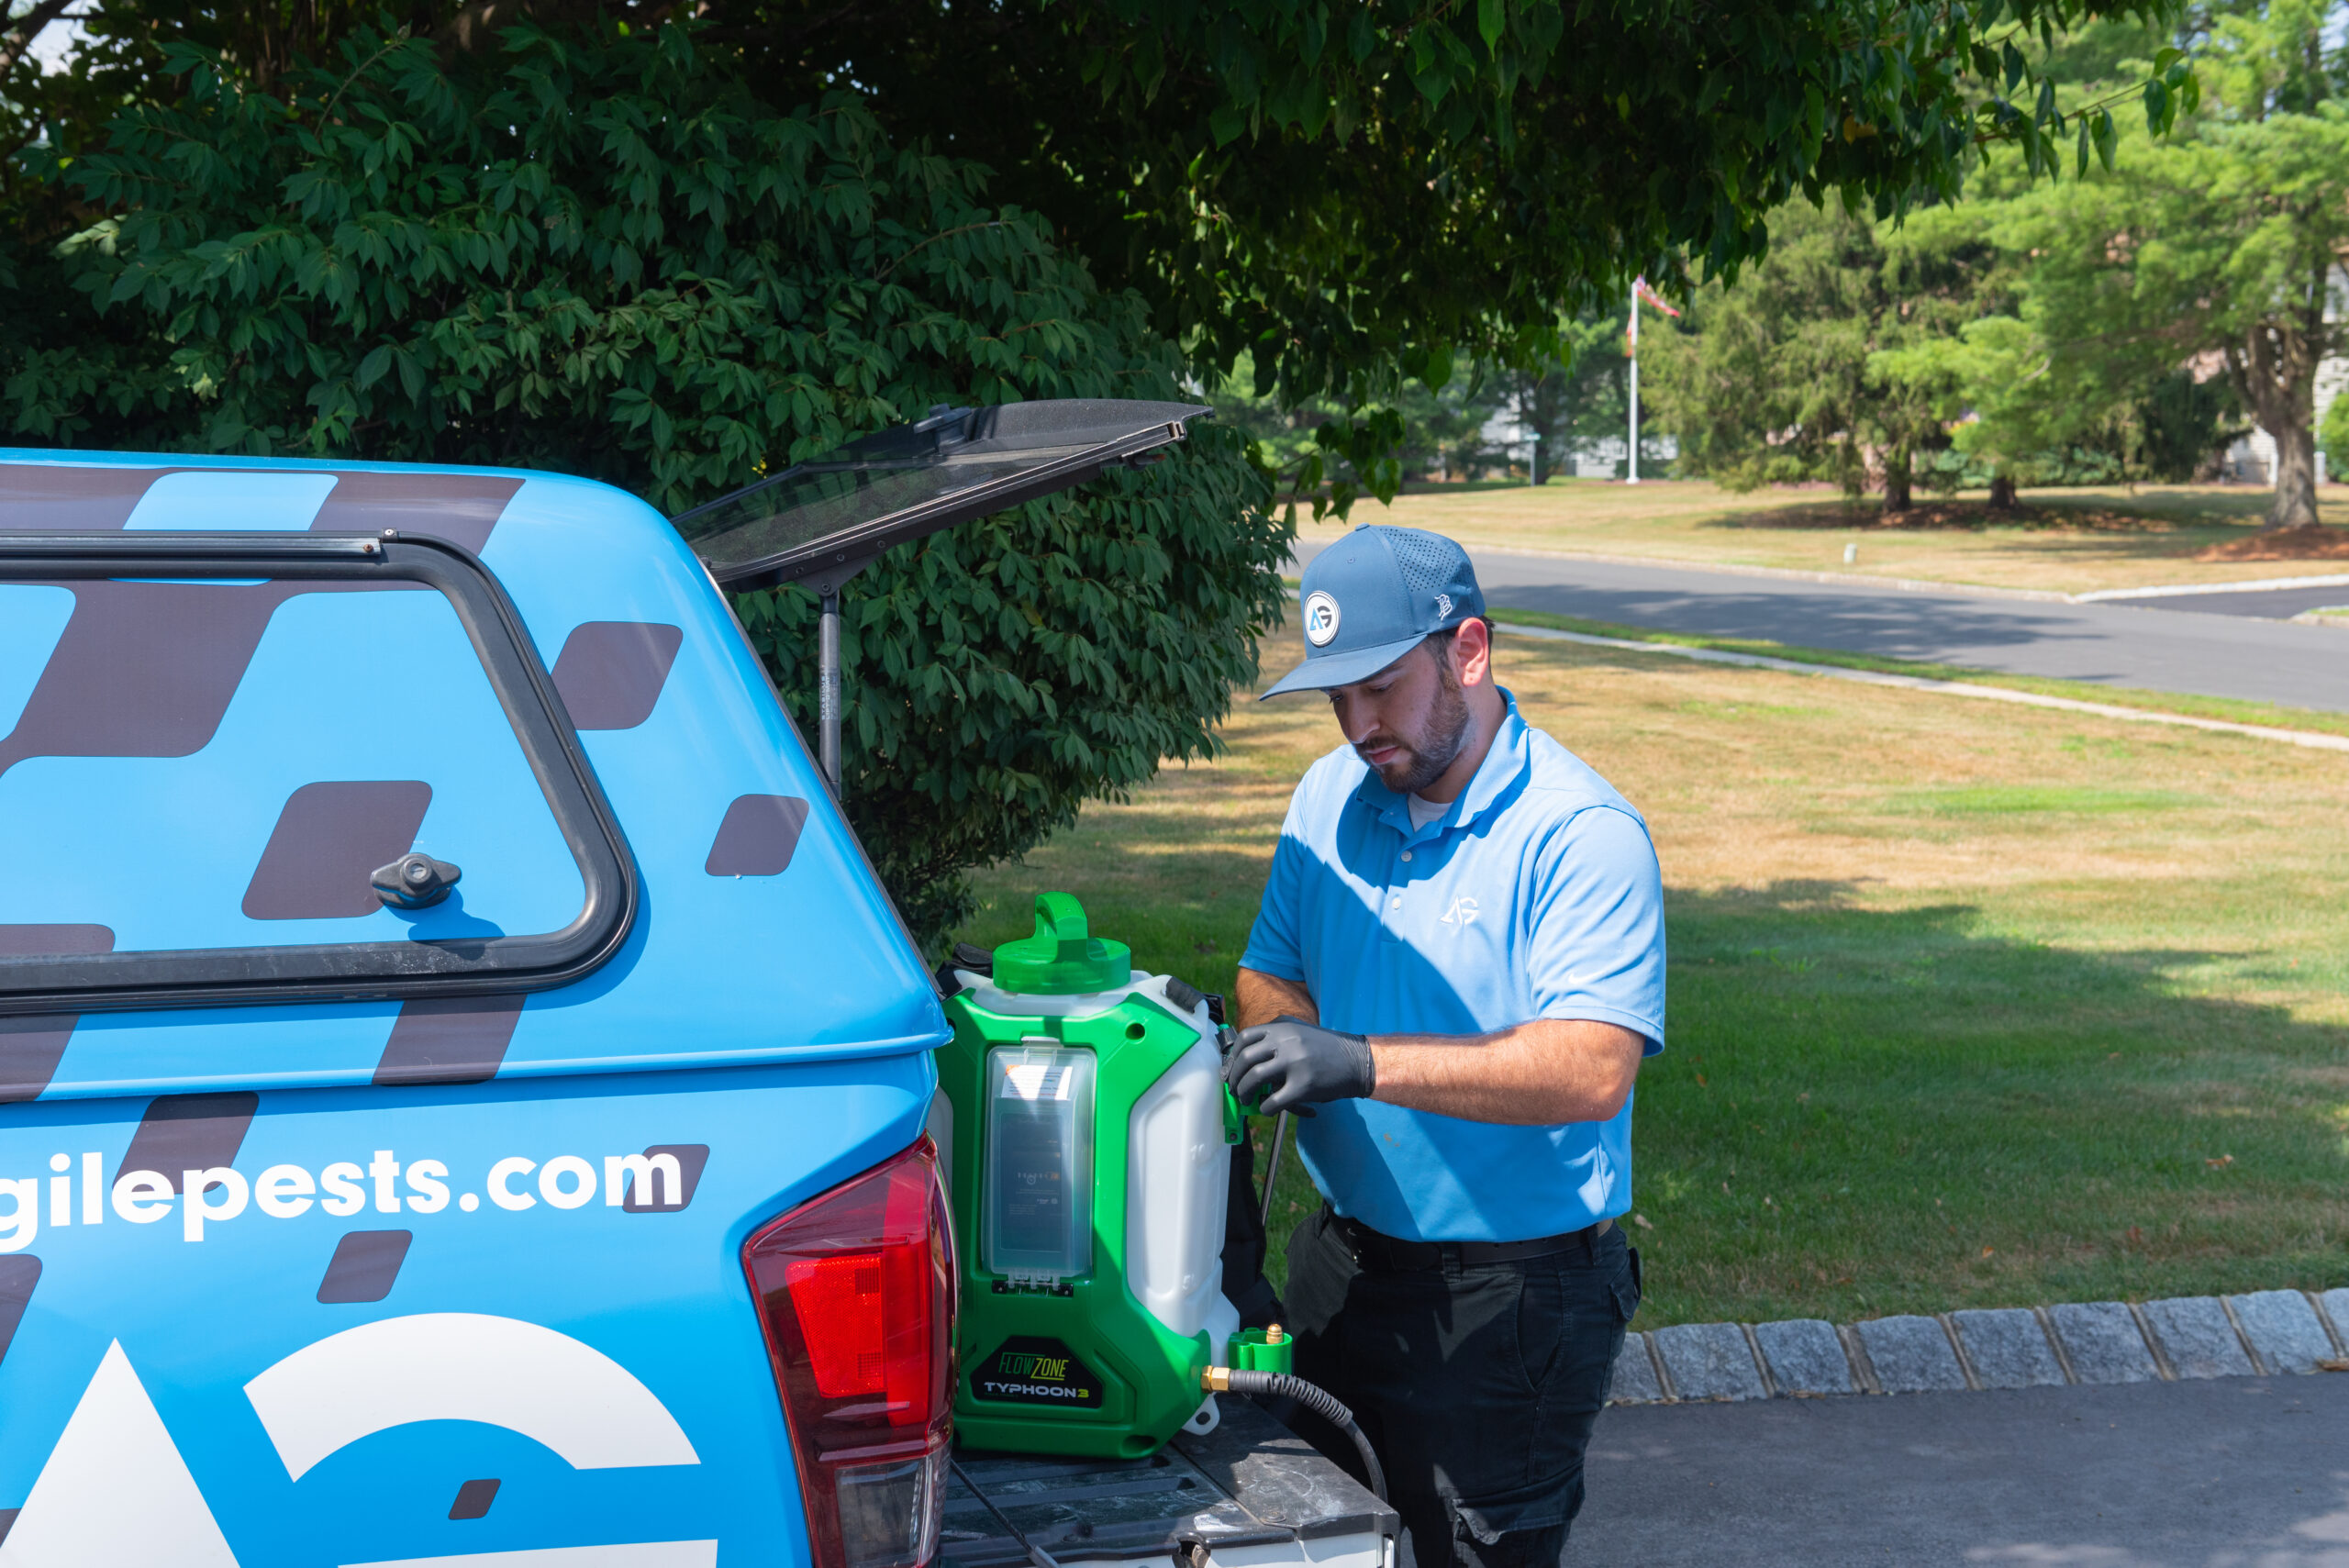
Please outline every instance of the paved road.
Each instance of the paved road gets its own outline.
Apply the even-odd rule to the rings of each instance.
[[[2315,609],[2349,606],[2349,586],[2337,584],[2321,587],[2169,595],[2146,599],[2115,600],[2110,603],[2127,606],[2287,620],[2297,615]]]
[[[2047,1568],[2349,1568],[2349,1375],[2313,1375],[2129,1385],[1611,1408],[1601,1417],[1588,1457],[1588,1497],[1566,1563],[1648,1568],[1919,1568],[1931,1564],[2021,1564]]]
[[[1696,634],[1752,638],[2019,673],[2349,711],[2349,630],[2261,617],[2243,600],[2268,601],[2269,613],[2288,616],[2311,606],[2297,601],[2349,602],[2349,589],[2197,595],[2181,610],[2178,599],[2066,603],[1737,574],[1705,570],[1474,550],[1479,579],[1494,606],[1520,607]]]

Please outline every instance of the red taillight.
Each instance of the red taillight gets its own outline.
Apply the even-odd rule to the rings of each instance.
[[[797,1208],[751,1236],[743,1253],[793,1440],[818,1568],[917,1568],[935,1555],[951,1429],[953,1274],[949,1222],[933,1147],[927,1136],[895,1158]]]

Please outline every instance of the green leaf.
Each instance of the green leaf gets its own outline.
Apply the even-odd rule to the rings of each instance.
[[[1478,0],[1477,16],[1479,32],[1488,52],[1497,53],[1498,45],[1507,29],[1506,0]]]

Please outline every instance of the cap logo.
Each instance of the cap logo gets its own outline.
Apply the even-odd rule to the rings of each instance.
[[[1334,639],[1340,627],[1341,614],[1337,601],[1325,591],[1317,590],[1306,598],[1303,608],[1304,631],[1308,643],[1316,649],[1327,647]]]
[[[1449,617],[1453,609],[1453,601],[1449,595],[1438,594],[1436,601],[1436,611],[1439,617]]]

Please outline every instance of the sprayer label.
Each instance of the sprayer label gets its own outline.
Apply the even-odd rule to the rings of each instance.
[[[1098,1379],[1062,1341],[1051,1338],[1014,1337],[1006,1340],[994,1354],[982,1360],[971,1375],[974,1396],[990,1400],[1095,1408],[1102,1407],[1105,1397]]]

